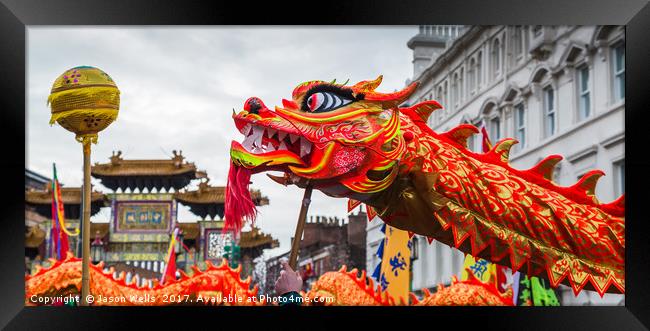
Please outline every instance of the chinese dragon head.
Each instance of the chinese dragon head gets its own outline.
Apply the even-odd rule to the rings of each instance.
[[[350,86],[334,82],[312,81],[300,84],[294,89],[290,100],[283,100],[281,106],[270,109],[257,97],[247,98],[241,111],[233,114],[235,125],[244,137],[242,142],[233,141],[231,145],[231,168],[226,196],[226,223],[238,228],[243,221],[255,219],[255,210],[247,189],[251,174],[278,170],[283,176],[268,176],[284,185],[311,186],[330,196],[349,198],[349,208],[365,203],[370,214],[376,214],[392,226],[434,239],[473,255],[519,270],[523,265],[532,276],[545,269],[553,287],[565,282],[571,285],[576,293],[585,288],[597,290],[602,296],[606,291],[624,292],[624,196],[610,203],[601,203],[595,196],[596,182],[604,173],[598,170],[589,171],[575,185],[564,187],[551,182],[553,170],[562,157],[558,155],[550,155],[528,170],[513,169],[508,163],[510,149],[517,141],[508,137],[499,141],[486,153],[476,153],[467,148],[467,139],[479,131],[474,125],[462,124],[444,133],[434,132],[426,123],[431,113],[443,107],[433,99],[407,107],[399,107],[417,89],[417,82],[393,93],[376,92],[382,76],[375,80],[363,81]]]

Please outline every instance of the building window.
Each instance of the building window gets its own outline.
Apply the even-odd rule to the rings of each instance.
[[[524,43],[525,40],[522,26],[516,26],[514,29],[514,35],[515,53],[517,62],[521,59],[523,58],[525,46]]]
[[[520,103],[515,106],[515,138],[519,141],[518,148],[520,150],[524,148],[526,142],[525,139],[526,135],[525,116],[525,109],[523,103]]]
[[[476,69],[476,81],[477,91],[481,89],[480,88],[482,83],[482,52],[479,52],[477,56]]]
[[[625,98],[625,44],[621,42],[612,48],[613,69],[614,85],[614,100],[619,101]]]
[[[617,197],[625,193],[625,161],[624,159],[614,163],[614,167],[615,177],[614,181],[616,197]]]
[[[586,64],[579,67],[577,71],[578,75],[579,107],[579,120],[583,120],[590,116],[590,100],[589,77],[589,68]]]
[[[453,76],[451,90],[451,103],[454,107],[456,110],[459,103],[459,77],[457,72]]]
[[[489,120],[488,133],[490,140],[492,144],[496,143],[497,141],[501,139],[500,132],[500,118],[498,117],[494,117]]]
[[[562,171],[561,162],[559,162],[554,168],[553,174],[552,177],[552,181],[557,184],[561,184],[560,181]]]
[[[500,73],[502,60],[501,62],[501,48],[499,39],[495,39],[492,46],[492,63],[493,75],[494,77],[498,77]]]
[[[468,87],[471,95],[475,92],[476,84],[476,62],[474,58],[473,57],[470,61],[469,65],[468,74]]]
[[[444,87],[443,92],[443,98],[446,102],[447,101],[449,93],[448,88],[448,81],[445,81],[443,84]],[[449,107],[444,107],[444,115],[447,115],[449,111]]]
[[[556,113],[555,106],[554,90],[552,86],[548,86],[543,89],[544,125],[545,137],[549,137],[555,134]]]
[[[470,135],[467,140],[467,148],[471,151],[475,152],[478,150],[475,148],[476,142],[476,136],[478,135]]]
[[[458,104],[461,105],[462,105],[463,100],[465,99],[464,77],[465,71],[464,73],[464,68],[461,68],[460,70],[458,86],[459,90],[459,97]]]

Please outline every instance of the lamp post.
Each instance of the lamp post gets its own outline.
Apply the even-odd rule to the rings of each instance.
[[[89,305],[87,299],[89,292],[90,234],[90,204],[91,198],[90,165],[91,143],[97,143],[98,133],[110,125],[117,117],[119,111],[120,91],[110,76],[98,68],[87,66],[81,66],[67,70],[54,81],[48,100],[51,110],[50,124],[57,123],[69,131],[75,133],[77,141],[82,144],[83,154],[83,186],[82,243],[82,284],[80,305],[85,306]]]

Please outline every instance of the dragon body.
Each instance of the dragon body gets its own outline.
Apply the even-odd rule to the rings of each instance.
[[[294,89],[291,100],[282,100],[282,106],[271,110],[257,97],[247,99],[241,112],[232,114],[236,127],[245,137],[241,143],[233,141],[231,147],[231,170],[248,180],[250,174],[269,171],[283,172],[282,176],[268,176],[284,185],[311,186],[332,197],[349,198],[349,208],[364,203],[385,222],[397,228],[429,237],[468,253],[510,267],[515,271],[522,269],[530,275],[536,275],[545,270],[553,287],[565,282],[577,293],[584,288],[595,290],[602,295],[606,292],[624,292],[624,251],[625,247],[624,196],[610,203],[601,203],[595,196],[596,182],[604,173],[598,170],[589,171],[574,185],[565,188],[552,182],[552,173],[561,156],[552,154],[527,171],[515,169],[508,165],[509,152],[516,140],[509,138],[498,141],[488,153],[475,153],[467,148],[467,138],[479,132],[475,126],[463,124],[445,133],[435,132],[425,124],[432,112],[443,107],[435,101],[427,101],[408,107],[399,107],[416,89],[417,82],[395,93],[376,92],[382,76],[375,80],[363,81],[351,86],[321,81],[304,82]],[[237,223],[253,212],[244,210],[228,214],[225,222]],[[226,210],[237,201],[247,201],[246,197],[231,192],[226,198]],[[230,180],[228,185],[238,186]]]
[[[241,266],[236,269],[231,269],[225,262],[217,267],[206,261],[207,269],[203,271],[196,267],[191,277],[181,271],[181,278],[160,284],[156,280],[153,287],[144,286],[138,287],[134,280],[126,284],[124,271],[114,278],[115,271],[112,267],[104,273],[103,261],[98,264],[90,266],[90,293],[94,298],[93,305],[138,306],[153,306],[186,304],[205,305],[264,305],[264,298],[257,296],[258,290],[257,286],[250,289],[251,278],[244,280],[240,279]],[[26,276],[25,285],[25,305],[39,305],[38,297],[48,297],[52,298],[79,294],[81,287],[81,259],[73,257],[71,253],[63,260],[50,260],[51,266],[46,268],[39,267],[32,275]]]
[[[90,267],[90,293],[94,298],[93,306],[154,306],[177,305],[234,305],[257,306],[271,304],[265,300],[265,296],[258,296],[257,285],[250,289],[250,279],[240,280],[240,269],[232,269],[225,263],[215,266],[207,262],[207,269],[202,271],[196,267],[192,276],[181,273],[181,278],[162,285],[157,283],[151,288],[146,286],[140,287],[133,283],[126,283],[124,273],[114,277],[114,269],[103,272],[103,261]],[[350,271],[344,266],[338,271],[325,273],[312,285],[310,290],[302,295],[310,300],[305,300],[305,305],[381,306],[408,305],[403,302],[397,302],[378,286],[374,289],[372,280],[366,277],[364,270],[359,277],[356,268]],[[53,304],[38,299],[47,297],[58,298],[79,294],[81,286],[81,260],[69,253],[64,260],[50,260],[51,266],[46,268],[38,268],[33,274],[26,277],[25,292],[25,305],[29,306]],[[449,287],[440,286],[434,295],[425,290],[423,298],[419,299],[412,293],[410,305],[505,305],[512,302],[512,293],[500,294],[494,285],[482,283],[470,273],[470,279],[460,282],[454,279]]]
[[[367,278],[364,270],[359,276],[356,269],[348,271],[344,265],[339,271],[324,273],[317,281],[313,283],[310,290],[302,295],[310,299],[304,301],[316,305],[341,306],[390,306],[399,305],[426,306],[513,306],[512,288],[505,293],[500,293],[493,283],[485,283],[476,278],[470,270],[468,280],[459,281],[454,277],[449,286],[439,285],[435,293],[431,293],[425,288],[423,298],[419,298],[414,294],[410,293],[410,303],[398,302],[385,292],[381,292],[381,287],[373,288],[373,281]]]

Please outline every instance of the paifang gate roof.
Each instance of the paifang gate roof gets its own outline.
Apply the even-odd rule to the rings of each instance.
[[[225,191],[225,187],[221,186],[212,186],[208,184],[208,181],[200,182],[197,190],[188,190],[174,193],[174,198],[182,204],[188,206],[191,212],[205,220],[209,215],[213,220],[217,215],[222,219],[224,215]],[[268,205],[269,201],[267,197],[263,196],[259,190],[251,190],[251,196],[256,206]]]
[[[155,189],[159,191],[163,189],[168,191],[172,188],[178,190],[188,185],[194,179],[205,178],[206,174],[202,171],[198,171],[194,163],[187,162],[180,151],[177,153],[174,149],[173,156],[169,159],[158,159],[126,160],[121,157],[122,152],[113,153],[109,163],[97,163],[91,167],[91,175],[95,178],[99,179],[103,185],[115,191],[119,189],[125,190],[130,188],[131,192],[137,188],[141,191],[145,188],[149,190]]]
[[[25,201],[28,206],[33,207],[37,213],[47,218],[52,218],[51,208],[52,200],[52,195],[51,184],[47,183],[42,190],[30,189],[26,190],[25,195]],[[61,196],[64,207],[64,214],[67,219],[80,219],[81,187],[61,187]],[[105,207],[109,206],[108,199],[103,193],[96,191],[91,191],[91,215],[95,215],[99,211],[101,207]]]

